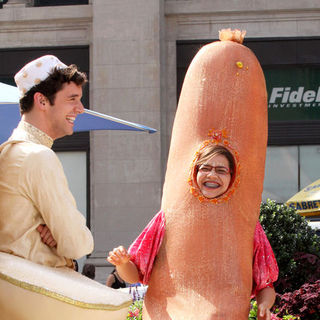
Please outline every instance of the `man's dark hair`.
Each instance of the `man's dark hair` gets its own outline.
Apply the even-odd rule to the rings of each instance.
[[[50,105],[54,104],[56,93],[61,90],[64,83],[68,83],[73,82],[77,85],[82,86],[87,82],[87,78],[86,74],[79,71],[78,70],[76,65],[71,65],[66,68],[60,69],[55,68],[53,72],[45,80],[34,86],[20,99],[20,110],[21,114],[27,113],[32,109],[34,101],[34,93],[39,92],[45,96],[49,101]]]
[[[86,276],[91,279],[94,279],[95,277],[95,265],[91,264],[88,263],[83,266],[82,274]]]

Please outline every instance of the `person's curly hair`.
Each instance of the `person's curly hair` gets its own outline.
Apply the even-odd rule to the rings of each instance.
[[[28,112],[32,109],[34,101],[34,93],[39,92],[45,96],[49,101],[50,105],[54,104],[56,93],[61,90],[64,83],[68,83],[73,82],[77,85],[80,86],[84,85],[87,81],[87,77],[85,73],[78,71],[77,66],[75,65],[71,65],[66,68],[62,69],[55,68],[54,70],[45,80],[34,86],[20,99],[20,113],[23,114]]]
[[[95,265],[88,263],[83,266],[82,274],[88,277],[88,278],[93,279],[95,278]]]

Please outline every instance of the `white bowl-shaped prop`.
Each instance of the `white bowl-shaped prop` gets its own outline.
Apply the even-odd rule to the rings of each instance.
[[[129,307],[132,301],[129,294],[107,287],[80,274],[68,268],[53,268],[37,264],[19,257],[10,254],[0,253],[0,311],[2,320],[41,320],[45,317],[46,320],[66,319],[73,320],[103,319],[122,320],[126,319]]]

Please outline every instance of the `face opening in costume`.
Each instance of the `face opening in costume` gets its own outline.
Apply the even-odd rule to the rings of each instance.
[[[234,169],[232,165],[228,159],[225,155],[229,151],[223,147],[219,146],[210,146],[202,156],[198,160],[196,164],[196,182],[199,189],[203,196],[209,199],[217,198],[226,192],[229,187]],[[230,154],[231,158],[233,156]]]
[[[221,131],[216,131],[210,130],[209,135],[211,139],[204,141],[196,154],[191,167],[191,174],[189,179],[190,189],[191,193],[202,202],[220,203],[229,200],[230,197],[239,183],[239,175],[240,167],[238,159],[238,154],[230,145],[226,139],[227,135],[225,130]]]

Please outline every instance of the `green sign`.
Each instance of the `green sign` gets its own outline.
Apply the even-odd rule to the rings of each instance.
[[[268,111],[269,121],[302,120],[320,120],[320,68],[314,67],[302,67],[295,66],[291,67],[286,67],[270,69],[266,68],[264,70],[266,80],[268,96]]]

